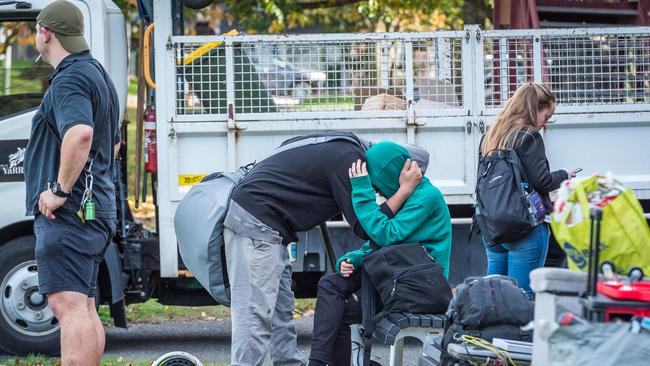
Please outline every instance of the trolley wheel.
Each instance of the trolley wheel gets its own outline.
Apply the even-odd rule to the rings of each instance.
[[[179,351],[174,351],[163,355],[153,362],[151,366],[203,366],[199,359],[193,355],[185,352]]]
[[[628,275],[629,279],[633,282],[639,281],[643,279],[644,275],[643,270],[637,267],[633,267],[629,270]]]
[[[612,262],[608,261],[604,261],[600,266],[601,272],[607,280],[614,280],[616,277],[616,268],[615,266]]]

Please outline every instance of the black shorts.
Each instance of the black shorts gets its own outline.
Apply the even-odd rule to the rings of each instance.
[[[116,219],[99,219],[83,222],[74,214],[55,212],[56,219],[50,220],[40,214],[35,215],[34,228],[36,239],[36,255],[39,284],[39,293],[45,294],[63,291],[72,291],[87,294],[90,298],[95,296],[97,279],[99,267],[103,259],[104,253],[115,232]]]

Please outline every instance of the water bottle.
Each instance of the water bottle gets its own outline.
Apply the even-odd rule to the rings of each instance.
[[[95,215],[95,211],[96,207],[94,202],[92,200],[88,200],[84,205],[84,218],[86,221],[95,220],[96,216]]]
[[[295,242],[293,242],[288,245],[289,261],[291,263],[293,263],[297,261],[297,243]]]

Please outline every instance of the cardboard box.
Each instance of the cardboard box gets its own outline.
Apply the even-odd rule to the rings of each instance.
[[[406,109],[406,102],[404,99],[391,95],[384,93],[369,97],[364,101],[361,110],[365,111],[386,110],[402,110]]]

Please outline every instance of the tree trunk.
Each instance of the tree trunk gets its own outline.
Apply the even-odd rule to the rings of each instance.
[[[490,4],[489,0],[464,0],[462,8],[462,18],[465,25],[477,24],[484,28],[488,25],[492,25],[493,12],[493,8]]]

